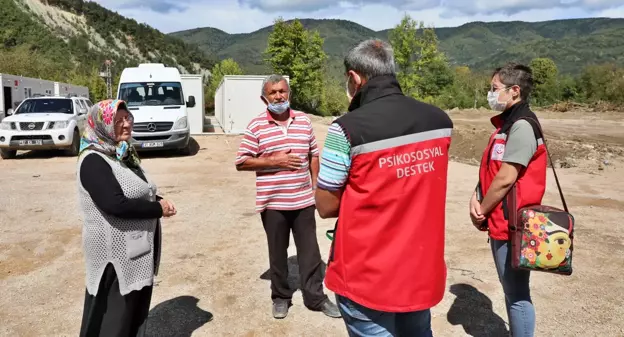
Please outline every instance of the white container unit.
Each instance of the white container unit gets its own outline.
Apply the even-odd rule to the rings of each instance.
[[[73,96],[89,98],[89,92],[87,87],[33,78],[6,74],[0,74],[0,120],[12,113],[24,99],[32,97],[43,96]]]
[[[57,82],[54,82],[54,95],[59,96],[75,96],[89,98],[89,92],[87,87]]]
[[[269,75],[225,75],[215,93],[215,116],[223,130],[227,134],[242,134],[252,119],[267,109],[261,98],[262,82]],[[284,76],[288,82],[289,80],[288,76]]]
[[[203,134],[205,115],[204,92],[203,75],[195,74],[181,74],[182,88],[184,94],[188,100],[188,96],[194,96],[196,104],[192,107],[187,107],[188,120],[189,124],[190,132],[192,135]]]

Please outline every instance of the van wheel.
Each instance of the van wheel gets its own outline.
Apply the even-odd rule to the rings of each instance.
[[[5,160],[12,159],[14,159],[16,156],[17,151],[15,150],[4,149],[0,149],[0,157]]]
[[[192,137],[190,137],[189,141],[185,147],[179,150],[180,153],[185,156],[192,156],[196,155],[199,150],[200,146],[197,142],[197,140]]]
[[[74,132],[72,138],[72,142],[71,147],[67,150],[67,154],[70,156],[76,156],[79,154],[80,146],[80,135],[78,131],[79,130],[74,130]]]
[[[180,149],[179,152],[181,155],[186,156],[190,156],[191,154],[191,150],[190,141],[185,147]]]

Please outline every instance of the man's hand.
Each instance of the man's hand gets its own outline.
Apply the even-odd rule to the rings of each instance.
[[[288,150],[277,152],[268,156],[273,164],[272,166],[292,170],[296,170],[301,168],[303,161],[299,156],[290,153],[290,148]]]
[[[476,228],[482,231],[483,231],[487,230],[481,227],[481,226],[485,220],[485,216],[482,214],[481,210],[481,206],[478,200],[477,199],[476,194],[473,194],[469,204],[470,217],[473,224]]]
[[[162,208],[163,212],[163,217],[170,217],[178,213],[177,212],[177,211],[174,204],[170,201],[164,199],[160,199],[159,202]]]

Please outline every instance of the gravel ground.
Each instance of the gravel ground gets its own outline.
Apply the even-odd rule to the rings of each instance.
[[[254,213],[254,174],[236,172],[233,162],[240,138],[223,136],[197,137],[201,149],[196,156],[172,158],[166,155],[152,155],[144,159],[144,167],[159,186],[159,193],[177,203],[177,217],[164,220],[162,262],[154,291],[149,327],[149,336],[347,336],[342,321],[309,311],[303,306],[300,291],[295,294],[294,305],[285,321],[271,318],[270,286],[266,276],[269,261],[266,241],[259,216]],[[14,160],[0,162],[0,336],[76,336],[79,330],[84,294],[84,271],[81,248],[81,224],[77,207],[74,158],[62,157],[54,153],[28,153]],[[624,181],[620,162],[614,163],[594,173],[580,167],[560,171],[562,183],[578,225],[575,244],[574,275],[567,277],[535,273],[532,279],[532,290],[538,315],[537,336],[624,336],[624,285],[622,281],[624,266],[624,226],[621,220],[624,215]],[[446,261],[448,265],[447,292],[443,301],[433,309],[433,328],[436,336],[506,336],[506,318],[502,294],[485,235],[473,229],[469,223],[467,202],[477,177],[477,167],[455,162],[450,165],[447,211]],[[335,222],[317,218],[318,238],[323,259],[327,259],[330,241],[323,235]],[[559,204],[553,179],[550,174],[546,203]],[[327,123],[315,123],[315,130],[321,144],[326,133]],[[291,239],[291,271],[296,274],[296,250]],[[292,282],[295,287],[298,279],[293,275]]]

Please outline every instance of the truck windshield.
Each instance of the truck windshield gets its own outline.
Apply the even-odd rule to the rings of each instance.
[[[175,105],[177,106],[184,105],[184,97],[182,91],[181,84],[178,82],[143,82],[141,83],[122,83],[120,86],[119,99],[126,101],[129,107],[138,106],[168,106]]]
[[[72,99],[27,99],[20,105],[15,114],[38,113],[61,113],[72,114],[74,113],[73,108]]]

